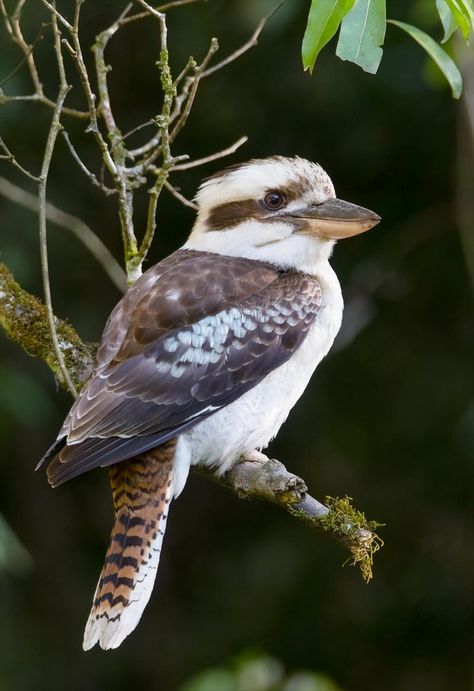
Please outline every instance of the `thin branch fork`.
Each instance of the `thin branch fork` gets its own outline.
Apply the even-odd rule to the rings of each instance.
[[[198,82],[230,64],[258,44],[258,39],[268,21],[279,9],[282,3],[280,3],[266,16],[262,18],[248,41],[220,62],[212,67],[206,67],[210,59],[218,48],[217,40],[213,39],[214,43],[211,43],[212,49],[212,55],[205,58],[206,64],[197,65],[191,57],[186,66],[175,82],[176,87],[190,69],[196,70],[194,74],[187,77],[184,81],[183,86],[180,92],[176,97],[174,107],[170,117],[171,124],[181,115],[183,106],[186,101],[191,95],[194,100],[195,92],[193,89],[193,84],[197,79]],[[160,141],[159,132],[142,146],[128,152],[129,155],[133,160],[145,154],[159,145]]]
[[[349,498],[335,499],[326,497],[324,504],[309,495],[304,480],[289,472],[283,464],[260,453],[254,452],[243,459],[222,477],[218,478],[211,469],[202,467],[197,469],[199,473],[226,487],[239,497],[245,499],[260,499],[276,505],[317,532],[321,532],[336,541],[349,551],[349,563],[358,565],[365,580],[371,580],[373,556],[384,544],[375,532],[379,524],[367,520],[363,514],[352,507]],[[50,335],[46,308],[41,302],[20,287],[4,264],[0,264],[0,325],[8,336],[32,355],[39,357],[45,361],[57,376],[60,372]],[[57,331],[60,336],[60,345],[76,388],[80,389],[87,380],[92,370],[95,346],[84,344],[73,328],[60,320],[56,320]]]
[[[26,0],[19,0],[12,15],[8,15],[4,2],[4,0],[0,0],[0,13],[3,17],[4,22],[7,32],[12,40],[19,48],[23,54],[23,58],[11,73],[5,77],[0,85],[0,105],[13,102],[24,101],[38,102],[48,106],[50,108],[54,110],[56,103],[45,95],[34,57],[34,49],[37,42],[43,38],[42,33],[45,25],[42,25],[37,36],[32,44],[28,44],[24,38],[21,26],[22,14]],[[16,72],[26,62],[34,88],[34,93],[27,95],[18,95],[12,96],[4,94],[1,89],[1,86],[13,76]],[[89,117],[88,112],[62,106],[62,113],[80,119],[85,119]]]
[[[18,162],[1,137],[0,138],[0,149],[5,153],[0,155],[0,159],[5,160],[9,162],[16,168],[26,176],[35,182],[39,182],[40,178],[36,176],[29,171],[25,168]]]
[[[3,16],[6,28],[11,38],[18,46],[23,53],[24,57],[22,62],[26,61],[34,87],[36,93],[40,98],[44,98],[43,86],[40,80],[33,55],[34,41],[33,45],[29,45],[24,38],[21,27],[21,19],[22,11],[26,0],[19,0],[19,1],[12,15],[9,17],[3,0],[0,0],[0,10]],[[41,37],[41,29],[37,39]]]
[[[143,262],[147,255],[153,239],[156,227],[156,216],[158,199],[167,180],[169,172],[178,160],[183,160],[183,156],[177,159],[172,156],[170,147],[171,141],[169,129],[171,109],[176,92],[171,73],[167,41],[167,28],[165,14],[153,9],[143,0],[136,0],[158,20],[160,28],[160,49],[158,65],[163,93],[163,104],[161,112],[156,121],[161,142],[160,148],[163,161],[161,167],[157,173],[155,182],[149,191],[149,198],[147,222],[146,230],[138,252],[134,260],[133,268],[135,272],[134,278],[141,273]]]
[[[133,217],[133,194],[134,182],[130,180],[125,168],[126,158],[126,150],[123,135],[115,120],[111,105],[108,87],[107,76],[110,69],[105,60],[105,51],[109,41],[119,29],[122,21],[129,13],[132,7],[130,2],[114,23],[99,34],[92,49],[94,53],[99,96],[98,112],[104,121],[110,143],[109,153],[114,165],[112,173],[119,195],[119,212],[125,251],[128,278],[132,282],[136,277],[130,270],[129,261],[137,255],[137,242],[134,230]]]
[[[186,123],[192,108],[201,78],[210,74],[209,64],[218,48],[217,40],[213,39],[206,55],[199,65],[190,58],[186,66],[176,80],[172,79],[169,64],[166,17],[162,10],[189,3],[181,0],[165,4],[162,8],[155,8],[144,0],[135,0],[145,11],[134,15],[129,14],[134,4],[129,3],[114,22],[99,34],[93,47],[95,59],[95,73],[98,89],[98,105],[85,64],[79,38],[80,14],[83,0],[76,0],[74,18],[72,23],[59,13],[53,1],[42,0],[44,6],[50,11],[52,19],[63,27],[70,37],[63,42],[78,70],[90,112],[90,130],[95,136],[105,165],[111,174],[118,196],[119,214],[125,253],[125,260],[128,280],[131,284],[141,273],[141,268],[149,250],[155,231],[158,199],[171,171],[178,165],[183,170],[199,165],[199,161],[182,164],[185,157],[172,157],[170,146]],[[125,138],[116,121],[110,100],[107,75],[111,68],[106,64],[105,53],[109,41],[123,25],[146,16],[158,20],[160,29],[160,53],[159,66],[163,95],[163,104],[161,112],[154,120],[158,131],[145,145],[134,150],[127,150]],[[135,190],[143,185],[151,172],[156,178],[149,192],[150,196],[146,228],[141,243],[137,242],[133,222],[133,202]],[[236,59],[256,43],[270,14],[261,21],[248,42],[213,68],[212,73]],[[65,134],[72,156],[93,184],[109,194],[113,191],[101,184],[93,173],[88,170]],[[217,159],[227,154],[219,152],[198,160],[204,162]],[[107,141],[99,129],[100,118],[107,132]],[[181,195],[170,185],[169,189],[179,200]],[[127,167],[126,161],[132,159],[137,164]],[[153,164],[160,155],[162,160],[158,167]],[[231,154],[240,144],[235,145],[227,150]],[[178,95],[177,90],[182,81],[182,86]],[[180,199],[189,206],[190,202]]]
[[[181,194],[179,190],[172,185],[168,180],[165,180],[164,186],[173,196],[185,206],[192,209],[196,211],[199,209],[198,205],[191,201]]]
[[[222,61],[204,71],[200,78],[207,77],[225,67],[239,58],[246,52],[257,45],[258,45],[258,39],[268,21],[281,7],[283,4],[283,0],[271,10],[271,12],[261,19],[252,35],[248,41]]]
[[[209,163],[234,153],[244,144],[248,141],[248,136],[243,136],[227,148],[202,158],[174,165],[172,172],[187,170]]]

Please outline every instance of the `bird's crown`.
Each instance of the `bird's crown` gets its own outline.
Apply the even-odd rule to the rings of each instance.
[[[199,189],[195,199],[202,214],[214,207],[245,200],[265,199],[266,195],[272,192],[280,192],[288,205],[292,200],[300,202],[310,194],[314,203],[320,203],[335,195],[332,181],[320,165],[299,157],[272,156],[264,159],[256,159],[230,166],[205,179]],[[275,197],[273,203],[278,203]]]

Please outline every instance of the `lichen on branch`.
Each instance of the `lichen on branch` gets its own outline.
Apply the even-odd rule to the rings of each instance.
[[[37,298],[26,291],[18,284],[5,264],[0,263],[0,324],[8,338],[20,345],[29,355],[40,358],[50,367],[61,385],[65,384],[52,341],[46,306]],[[91,345],[84,344],[72,326],[66,322],[55,317],[56,329],[59,345],[72,380],[77,390],[81,388],[91,373],[95,348]]]

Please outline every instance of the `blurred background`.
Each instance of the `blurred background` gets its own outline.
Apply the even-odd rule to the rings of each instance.
[[[54,438],[72,401],[56,385],[45,364],[29,357],[0,333],[0,689],[11,691],[101,691],[133,689],[165,691],[336,691],[437,691],[474,689],[474,525],[472,521],[474,429],[472,197],[473,141],[464,103],[453,101],[441,77],[412,40],[389,26],[383,62],[375,78],[334,57],[334,43],[321,53],[312,78],[302,72],[300,50],[309,2],[288,0],[265,28],[257,48],[202,83],[189,122],[175,143],[173,153],[201,157],[225,147],[245,133],[250,140],[235,156],[199,169],[175,174],[172,182],[191,198],[201,178],[232,162],[274,154],[299,155],[321,163],[333,179],[339,197],[376,210],[384,220],[374,231],[339,244],[332,259],[346,298],[345,324],[331,353],[319,369],[269,453],[303,476],[315,497],[350,495],[368,517],[387,524],[380,532],[386,544],[375,560],[373,581],[366,586],[355,568],[340,568],[347,554],[272,506],[241,500],[205,479],[192,475],[182,496],[172,507],[157,586],[138,628],[117,651],[82,653],[82,635],[113,519],[106,473],[98,470],[54,491],[33,467]],[[85,341],[96,341],[120,294],[85,248],[65,229],[49,226],[52,293],[56,314],[69,320]],[[202,59],[212,36],[220,37],[220,59],[244,42],[274,3],[263,0],[212,0],[173,10],[168,17],[171,63],[176,75],[191,55]],[[111,91],[120,126],[126,131],[156,113],[162,101],[155,61],[158,49],[157,25],[150,21],[127,27],[110,45]],[[55,153],[47,196],[54,204],[88,222],[120,260],[120,236],[114,198],[105,199],[80,172],[61,139]],[[36,215],[0,197],[0,255],[25,289],[42,296]],[[0,108],[0,133],[22,164],[37,171],[51,114],[41,105],[15,103]],[[158,227],[150,259],[155,262],[184,243],[195,214],[165,193],[160,201]],[[417,23],[438,39],[441,33],[431,1],[406,2],[388,2],[394,18]],[[84,4],[83,46],[114,20],[124,3],[114,0]],[[96,150],[82,123],[66,121],[73,141],[93,170],[100,170]],[[36,48],[44,86],[55,98],[56,74],[46,35]],[[21,56],[2,33],[0,40],[1,77],[16,68]],[[25,10],[25,34],[32,41],[45,17],[38,2]],[[4,87],[8,93],[30,93],[28,73],[20,68]],[[0,174],[34,192],[34,186],[4,162]],[[137,229],[145,224],[146,196],[137,203]],[[70,103],[83,103],[73,92]]]

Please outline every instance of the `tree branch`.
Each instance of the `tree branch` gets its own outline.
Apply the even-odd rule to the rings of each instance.
[[[8,15],[5,5],[3,0],[0,0],[0,13],[3,17],[6,29],[11,39],[19,48],[23,54],[23,58],[17,66],[4,78],[0,84],[0,105],[7,103],[18,101],[33,101],[41,103],[53,109],[57,104],[45,95],[36,65],[33,52],[37,42],[43,38],[43,30],[46,25],[41,25],[40,29],[35,39],[31,45],[26,42],[23,35],[21,26],[22,14],[25,3],[25,0],[19,0],[12,15]],[[9,96],[4,94],[1,88],[22,66],[26,62],[34,88],[34,93],[29,95],[23,95]],[[63,107],[62,113],[81,119],[88,118],[89,114],[84,111]]]
[[[351,555],[346,562],[359,567],[363,578],[367,583],[372,579],[373,555],[383,546],[383,542],[375,531],[381,524],[367,520],[364,514],[353,507],[349,496],[341,499],[326,496],[324,505],[310,495],[303,479],[289,472],[281,462],[275,459],[271,459],[256,451],[246,456],[222,477],[217,477],[209,468],[199,467],[199,472],[234,492],[242,499],[260,499],[275,504],[303,522],[315,531],[324,533],[349,550]]]
[[[181,194],[179,190],[177,189],[166,180],[164,184],[165,188],[179,201],[185,206],[190,208],[197,212],[199,206],[193,202],[189,200]]]
[[[199,473],[228,488],[239,497],[245,499],[259,499],[275,504],[314,530],[325,534],[339,543],[350,552],[348,563],[359,566],[365,582],[372,578],[373,556],[384,544],[375,531],[380,524],[367,520],[362,513],[353,508],[348,497],[342,499],[326,497],[324,505],[308,494],[304,480],[288,472],[283,463],[255,452],[242,459],[224,477],[218,478],[211,469],[202,467],[197,468]],[[31,355],[41,357],[57,376],[60,371],[52,344],[46,308],[42,303],[19,286],[5,265],[0,264],[0,323],[7,335]],[[63,355],[76,388],[80,389],[91,375],[95,346],[83,343],[73,328],[61,320],[56,319],[56,327]]]
[[[36,182],[39,182],[39,177],[36,176],[19,164],[15,157],[8,148],[2,138],[0,136],[0,150],[4,150],[4,154],[0,155],[0,160],[5,160],[12,164],[16,168],[26,176]]]
[[[202,158],[175,165],[172,172],[187,170],[192,168],[197,167],[224,157],[233,153],[245,143],[249,140],[247,136],[243,136],[230,146],[220,151]]]
[[[122,293],[126,291],[126,277],[125,272],[107,247],[91,228],[79,218],[60,209],[46,200],[46,220],[70,231],[78,238],[97,260],[111,280]],[[38,214],[39,210],[38,197],[30,193],[1,176],[0,177],[0,194],[11,201]]]
[[[236,60],[249,50],[258,44],[258,39],[266,24],[269,20],[280,8],[284,2],[280,2],[264,17],[260,21],[249,40],[226,58],[215,65],[207,69],[201,74],[201,78],[204,78],[220,70]]]
[[[0,263],[0,325],[10,339],[17,343],[31,356],[39,357],[50,367],[57,379],[61,381],[61,371],[51,337],[46,306],[39,300],[20,287],[5,264]],[[72,326],[55,317],[55,325],[60,349],[75,387],[78,391],[90,375],[93,363],[94,346],[83,343]]]
[[[108,187],[100,182],[95,175],[95,174],[90,171],[84,163],[75,149],[70,140],[68,133],[63,129],[62,133],[70,152],[73,158],[76,162],[83,173],[87,176],[94,186],[101,190],[107,196],[117,194],[117,190]]]

